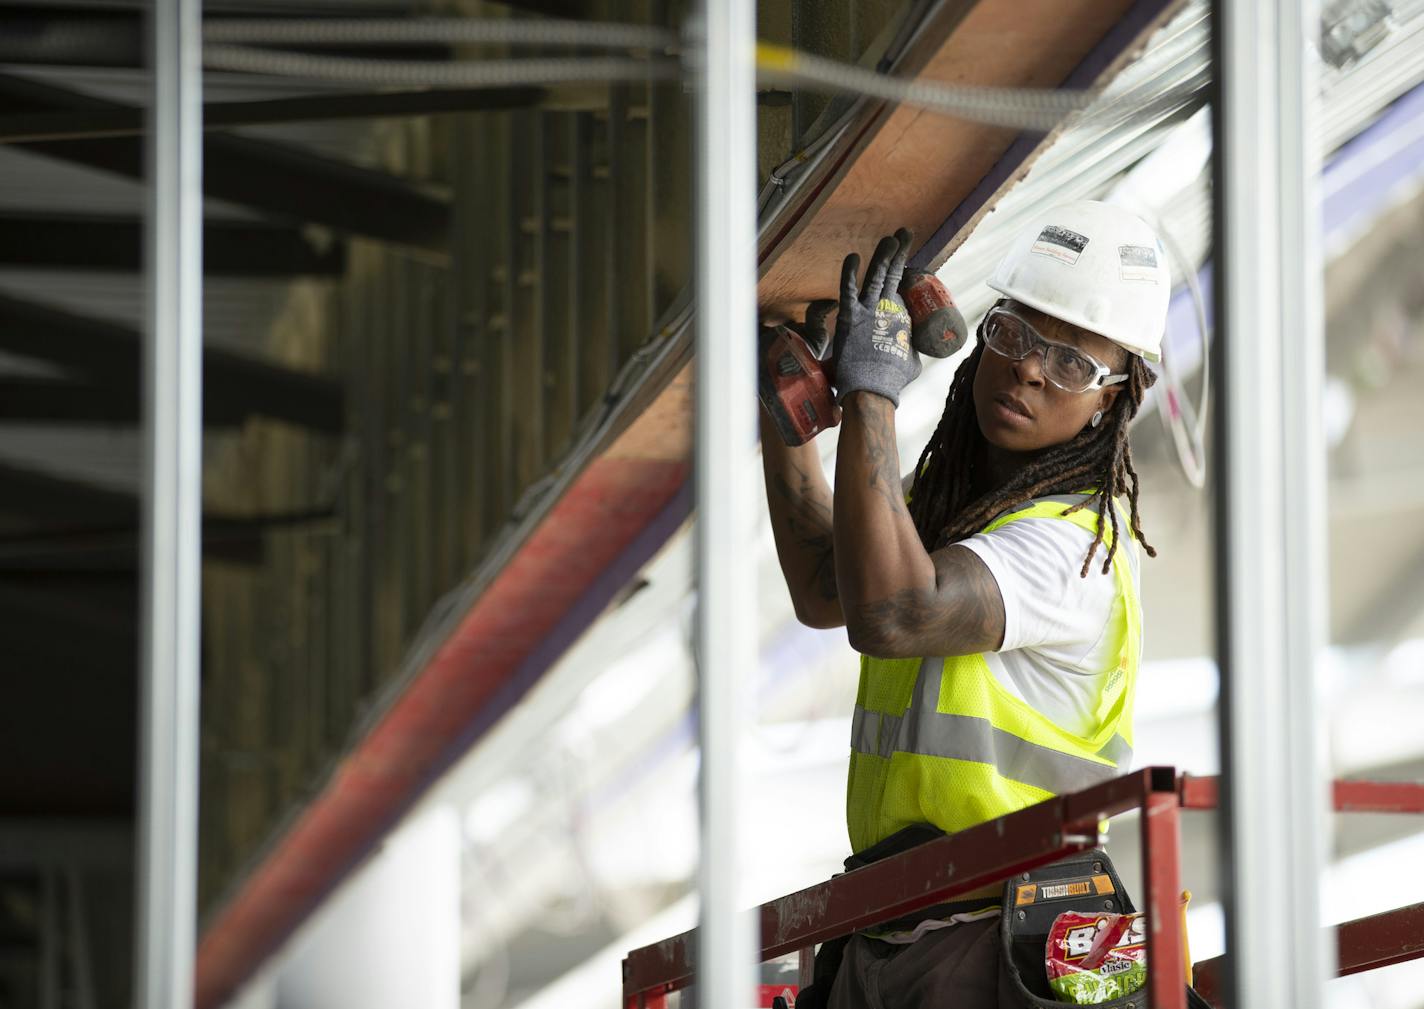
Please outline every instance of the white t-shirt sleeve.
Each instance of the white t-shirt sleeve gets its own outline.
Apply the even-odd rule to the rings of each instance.
[[[1093,534],[1070,522],[1055,518],[1025,518],[1007,523],[992,532],[977,534],[957,544],[974,552],[988,568],[998,584],[1004,607],[1004,639],[999,651],[1034,649],[1069,663],[1081,662],[1102,638],[1112,613],[1117,591],[1113,575],[1101,572],[1105,547],[1100,545],[1085,579],[1080,574]]]

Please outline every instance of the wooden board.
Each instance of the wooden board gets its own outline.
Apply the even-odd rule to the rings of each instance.
[[[880,237],[902,226],[912,227],[923,243],[969,199],[1019,137],[1018,132],[906,107],[881,108],[864,128],[862,135],[789,229],[763,250],[763,274],[758,287],[759,302],[770,315],[786,315],[814,298],[835,298],[842,259],[852,250],[867,258]],[[921,65],[917,79],[957,85],[1047,88],[1057,87],[1082,68],[1093,82],[1107,79],[1178,3],[1125,0],[985,0],[976,4],[945,4],[901,64]],[[1013,173],[990,193],[980,193],[982,204],[944,248],[933,250],[938,263],[963,241],[1000,195],[1024,176],[1047,136],[1028,158],[1016,159]],[[1110,52],[1094,52],[1116,27],[1125,23],[1132,27],[1133,43]],[[941,42],[931,53],[925,51],[935,37]]]

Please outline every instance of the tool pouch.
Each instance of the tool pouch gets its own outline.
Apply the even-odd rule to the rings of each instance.
[[[1005,884],[1000,924],[1001,946],[1001,1009],[1062,1009],[1066,1003],[1056,1000],[1048,983],[1045,962],[1047,936],[1056,917],[1063,912],[1132,914],[1136,910],[1108,856],[1100,850],[1091,850],[1010,878]],[[1147,1009],[1149,998],[1146,989],[1098,1004],[1106,1009]],[[1186,992],[1188,1009],[1210,1009],[1210,1005],[1188,986]]]

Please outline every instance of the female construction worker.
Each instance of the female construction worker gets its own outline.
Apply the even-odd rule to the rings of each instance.
[[[1143,538],[1127,429],[1154,377],[1143,360],[1158,361],[1170,289],[1163,247],[1146,223],[1119,208],[1086,200],[1048,210],[1019,235],[988,283],[1001,297],[979,324],[976,345],[951,382],[942,418],[909,480],[901,481],[894,416],[902,390],[921,373],[898,285],[912,240],[906,231],[880,241],[861,284],[858,255],[844,261],[835,336],[835,387],[842,414],[833,489],[827,485],[814,446],[789,447],[763,422],[764,466],[777,553],[800,620],[815,627],[844,626],[862,661],[852,732],[847,807],[853,867],[944,832],[953,832],[1126,772],[1131,756],[1131,715],[1142,637],[1137,548],[1155,553]],[[832,986],[818,968],[816,1003],[839,1007],[997,1006],[999,1002],[999,887],[851,937]]]

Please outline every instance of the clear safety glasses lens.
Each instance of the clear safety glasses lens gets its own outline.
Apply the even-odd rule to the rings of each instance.
[[[1085,355],[1071,348],[1044,340],[1030,325],[1014,316],[996,312],[990,316],[985,329],[986,341],[990,349],[1012,360],[1022,360],[1041,347],[1043,351],[1043,372],[1046,379],[1066,391],[1077,393],[1087,391],[1095,382],[1099,373],[1099,366]]]

